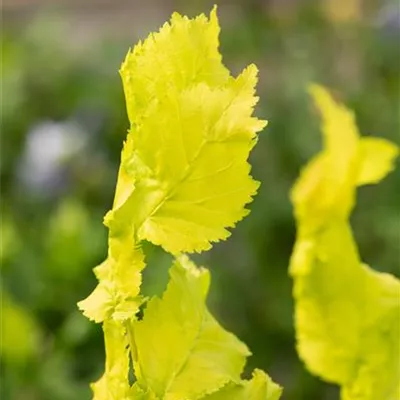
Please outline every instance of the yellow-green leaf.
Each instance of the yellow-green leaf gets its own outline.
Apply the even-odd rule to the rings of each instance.
[[[159,398],[163,400],[188,399],[195,400],[215,391],[231,381],[238,382],[246,359],[250,353],[246,346],[233,335],[222,328],[207,310],[205,303],[210,278],[207,270],[197,268],[185,257],[180,257],[170,270],[170,281],[162,299],[154,298],[149,301],[142,320],[132,324],[137,351],[135,371],[139,386],[145,391],[150,390]]]
[[[374,400],[378,399],[399,400],[400,352],[400,282],[392,276],[376,272],[361,262],[348,219],[354,203],[357,185],[377,182],[393,169],[394,160],[398,152],[396,146],[382,139],[359,137],[353,114],[342,105],[334,101],[326,90],[314,85],[310,90],[322,115],[325,148],[309,162],[302,172],[292,191],[292,200],[294,205],[297,224],[297,238],[291,260],[290,272],[294,279],[295,319],[298,353],[310,371],[326,380],[341,385],[341,400]]]
[[[150,390],[144,390],[137,384],[139,383],[135,383],[132,387],[130,393],[130,400],[161,400]]]
[[[254,95],[258,69],[252,64],[236,78],[231,77],[222,63],[218,50],[218,23],[214,9],[209,20],[203,15],[193,20],[174,14],[170,25],[165,25],[158,34],[153,35],[129,53],[121,71],[123,79],[131,126],[123,151],[114,207],[106,216],[105,221],[112,235],[120,236],[125,232],[134,232],[136,241],[147,240],[159,245],[171,253],[202,251],[210,248],[212,243],[229,237],[229,229],[249,212],[243,207],[250,202],[259,185],[250,176],[249,154],[256,141],[256,134],[267,124],[251,116],[258,98]],[[164,67],[160,70],[157,65],[161,62]]]
[[[391,400],[398,399],[400,364],[400,282],[392,276],[375,272],[360,262],[352,235],[347,222],[339,221],[326,227],[312,239],[308,238],[298,239],[292,259],[291,272],[295,279],[294,294],[296,301],[295,317],[299,355],[306,364],[310,371],[328,381],[342,385],[342,400],[372,400],[380,398]]]
[[[365,311],[362,331],[360,333],[359,349],[353,374],[347,382],[343,384],[341,393],[343,400],[373,400],[377,399],[400,400],[400,281],[391,275],[376,272],[365,265],[363,266],[368,294],[368,299],[365,304],[359,304]]]
[[[95,273],[99,281],[98,285],[88,297],[78,303],[78,307],[82,310],[85,316],[96,322],[101,322],[109,318],[117,320],[126,320],[133,317],[137,312],[144,299],[140,296],[141,272],[144,267],[144,256],[142,250],[131,245],[129,239],[122,241],[116,241],[110,240],[113,244],[110,248],[114,250],[110,253],[109,258],[95,269]]]
[[[358,176],[358,185],[377,183],[382,179],[390,172],[394,169],[394,163],[399,154],[399,148],[394,144],[384,139],[378,138],[367,138],[362,138],[360,145],[361,161],[361,165]]]
[[[106,261],[94,270],[100,283],[92,294],[78,305],[86,316],[104,325],[107,358],[105,375],[93,386],[95,399],[166,400],[196,400],[227,385],[236,385],[233,392],[254,393],[257,399],[267,393],[267,400],[276,399],[274,386],[258,372],[251,383],[241,382],[240,376],[249,352],[245,345],[219,325],[206,308],[205,301],[209,284],[209,273],[205,270],[199,270],[184,257],[180,257],[171,270],[171,280],[162,299],[154,298],[148,303],[142,320],[138,321],[136,314],[144,299],[140,296],[141,272],[145,265],[143,254],[138,246],[143,240],[147,240],[174,254],[185,252],[198,252],[211,248],[211,243],[227,238],[232,227],[248,213],[244,206],[251,201],[259,185],[250,175],[249,154],[257,139],[257,134],[267,123],[252,116],[256,102],[257,68],[252,64],[234,79],[222,63],[218,47],[219,25],[214,7],[209,19],[204,14],[192,20],[174,13],[169,23],[129,52],[121,69],[130,127],[122,152],[113,206],[103,221],[109,229],[109,249]],[[136,378],[135,384],[129,388],[125,327],[128,332],[129,346]]]
[[[203,82],[212,87],[218,87],[228,80],[229,71],[223,66],[218,48],[220,29],[216,12],[216,8],[214,8],[208,20],[204,13],[193,19],[173,13],[170,23],[165,23],[159,32],[151,34],[144,42],[140,42],[128,53],[120,71],[123,83],[129,119],[132,124],[138,123],[152,107],[154,103],[158,103],[165,94],[172,90],[183,90],[192,85]]]
[[[112,292],[111,283],[106,281],[104,282],[100,282],[89,296],[85,299],[77,303],[79,308],[87,318],[93,321],[98,323],[103,321],[112,315],[113,305],[113,296]]]
[[[256,369],[253,373],[252,380],[241,381],[240,383],[230,383],[218,391],[210,395],[205,396],[202,400],[278,400],[280,397],[282,392],[282,388],[271,380],[263,371]]]
[[[128,378],[129,369],[128,344],[124,326],[121,322],[111,321],[106,321],[103,325],[106,353],[106,365],[104,374],[99,380],[91,385],[94,395],[93,400],[130,400],[130,388]]]
[[[358,174],[359,162],[359,133],[355,121],[354,114],[343,105],[335,101],[326,89],[316,84],[310,86],[309,90],[316,106],[321,114],[324,149],[321,153],[321,156],[324,160],[319,167],[322,178],[318,183],[320,190],[322,189],[323,197],[319,207],[324,207],[325,213],[334,212],[339,215],[348,215],[354,204],[354,189]]]

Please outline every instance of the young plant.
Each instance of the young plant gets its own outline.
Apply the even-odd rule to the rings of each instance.
[[[105,216],[105,225],[109,228],[108,258],[94,270],[99,282],[92,294],[78,305],[88,318],[103,325],[106,353],[105,373],[92,387],[95,400],[198,400],[242,399],[273,400],[279,399],[281,390],[263,371],[254,370],[252,380],[241,380],[241,374],[250,353],[246,345],[219,324],[205,305],[211,274],[205,269],[196,267],[185,254],[209,250],[214,242],[227,239],[230,229],[249,212],[243,207],[251,201],[259,185],[250,175],[249,154],[266,122],[251,116],[258,98],[254,96],[258,69],[251,64],[235,79],[222,63],[218,47],[219,27],[215,8],[208,19],[202,14],[193,20],[175,13],[170,22],[129,51],[120,71],[125,94],[130,127],[122,152],[113,208]],[[144,239],[175,255],[175,261],[170,270],[170,279],[164,295],[147,300],[140,295],[142,271],[146,266],[141,244]],[[135,379],[132,384],[129,379],[131,363]],[[143,318],[138,317],[138,309],[144,305]]]
[[[350,214],[354,206],[357,186],[377,183],[391,171],[399,150],[395,145],[384,139],[359,136],[353,113],[334,101],[326,90],[313,84],[310,92],[322,116],[324,150],[310,161],[295,184],[291,195],[294,206],[298,232],[290,267],[290,272],[294,280],[295,316],[298,352],[310,372],[341,386],[341,400],[400,400],[400,281],[389,274],[377,272],[366,265],[360,259],[349,222]]]

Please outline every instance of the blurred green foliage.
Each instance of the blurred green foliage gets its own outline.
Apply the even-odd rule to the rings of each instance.
[[[128,124],[122,90],[117,71],[129,46],[139,38],[129,36],[111,40],[100,30],[96,41],[82,51],[75,51],[66,45],[68,32],[55,23],[54,15],[43,14],[22,27],[4,24],[2,39],[2,139],[0,167],[1,179],[1,276],[2,294],[1,381],[0,398],[7,400],[74,400],[91,398],[88,384],[101,374],[104,357],[101,328],[87,321],[77,310],[76,302],[86,297],[96,284],[91,269],[106,257],[106,231],[101,222],[112,201],[120,150]],[[329,87],[355,111],[361,132],[399,142],[400,71],[399,18],[395,3],[348,1],[314,1],[252,1],[233,2],[230,7],[222,5],[219,10],[222,25],[221,50],[227,65],[236,72],[252,61],[260,67],[258,115],[270,121],[252,155],[253,175],[263,183],[248,217],[237,226],[229,242],[217,244],[209,254],[195,257],[199,262],[211,267],[213,279],[210,305],[224,325],[245,341],[254,352],[248,367],[262,367],[285,388],[284,400],[337,399],[337,390],[307,373],[296,355],[292,315],[291,282],[287,274],[288,261],[294,240],[295,230],[288,194],[301,166],[320,146],[318,119],[304,90],[310,81],[316,81]],[[378,269],[399,275],[400,209],[400,169],[378,186],[361,189],[353,223],[363,259]],[[170,258],[158,249],[146,244],[149,266],[145,273],[144,290],[146,294],[160,293],[165,284]],[[203,1],[189,2],[176,1],[164,16],[175,10],[192,15],[210,9],[211,3]]]

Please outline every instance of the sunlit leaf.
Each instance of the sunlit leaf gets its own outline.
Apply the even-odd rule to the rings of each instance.
[[[358,177],[358,185],[361,185],[377,183],[382,179],[390,172],[394,169],[394,163],[399,154],[399,148],[392,143],[384,139],[378,138],[362,138],[360,145],[360,151],[362,159]]]
[[[371,400],[380,399],[399,400],[400,352],[400,281],[391,275],[375,272],[361,262],[348,219],[354,203],[357,185],[377,182],[393,169],[393,163],[398,151],[395,145],[382,139],[360,138],[351,112],[333,100],[325,89],[313,85],[311,92],[322,115],[325,146],[321,153],[314,157],[304,169],[292,192],[298,229],[296,242],[291,260],[290,272],[294,279],[295,318],[298,353],[310,371],[326,380],[341,385],[342,400]]]
[[[144,256],[140,248],[130,247],[130,241],[114,244],[118,254],[117,260],[112,258],[113,254],[103,263],[94,269],[99,280],[98,284],[94,291],[84,300],[78,303],[78,306],[88,318],[96,322],[102,322],[108,318],[112,318],[116,320],[124,320],[133,317],[137,312],[139,307],[142,303],[143,299],[140,295],[141,271],[144,267]]]
[[[231,77],[222,63],[218,50],[218,24],[214,10],[209,20],[203,15],[193,20],[174,14],[170,25],[165,25],[158,34],[153,35],[129,53],[121,70],[131,126],[122,154],[116,200],[113,209],[106,215],[105,222],[112,232],[134,231],[138,241],[146,239],[173,253],[201,251],[211,248],[211,242],[226,239],[230,234],[227,228],[232,227],[249,212],[243,207],[252,200],[259,184],[250,177],[250,166],[247,161],[250,152],[256,141],[256,133],[267,124],[251,116],[258,98],[254,94],[257,77],[257,68],[252,64],[236,78]],[[161,71],[158,66],[160,62],[163,66]]]
[[[198,399],[206,394],[217,390],[230,381],[239,381],[246,358],[250,353],[246,346],[233,335],[221,327],[206,308],[205,301],[209,285],[209,274],[207,270],[197,268],[185,257],[181,257],[173,266],[170,271],[171,278],[166,291],[161,299],[156,297],[150,300],[145,311],[143,320],[133,323],[134,335],[137,348],[137,360],[135,370],[139,385],[144,389],[150,389],[160,398],[166,400],[185,398]]]
[[[257,134],[267,123],[252,116],[256,102],[257,67],[250,65],[235,79],[223,65],[218,48],[219,26],[215,7],[208,19],[204,14],[192,20],[174,13],[169,22],[129,52],[121,69],[130,127],[122,152],[113,206],[103,221],[109,229],[108,256],[105,262],[95,269],[99,284],[88,298],[78,304],[88,318],[103,323],[106,341],[106,369],[102,378],[92,386],[96,400],[110,399],[173,400],[196,400],[224,388],[230,388],[227,393],[242,395],[248,394],[256,399],[276,400],[277,387],[259,370],[249,383],[240,378],[249,350],[239,339],[221,327],[208,310],[205,303],[209,282],[209,271],[199,269],[180,253],[202,251],[211,248],[211,243],[228,238],[230,229],[249,212],[244,206],[252,200],[259,185],[250,175],[249,154],[257,140]],[[146,305],[143,318],[138,320],[137,313],[144,300],[140,294],[141,273],[145,265],[141,244],[145,239],[178,256],[170,272],[170,281],[163,297],[151,299]],[[131,387],[128,380],[128,347],[131,355],[136,381]]]
[[[99,380],[91,385],[94,396],[93,400],[130,400],[130,388],[128,380],[129,367],[128,344],[125,328],[121,322],[110,321],[106,321],[103,325],[106,353],[106,365],[105,372]]]
[[[281,397],[282,388],[273,382],[262,370],[254,370],[252,379],[247,381],[242,381],[238,383],[230,383],[217,392],[206,396],[201,400],[273,400],[277,400]]]

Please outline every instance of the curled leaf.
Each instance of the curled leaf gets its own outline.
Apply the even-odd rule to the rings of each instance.
[[[356,127],[353,114],[342,105],[335,102],[324,88],[312,85],[311,93],[322,115],[325,148],[309,162],[302,172],[292,191],[298,230],[296,242],[291,259],[290,272],[294,280],[295,319],[298,353],[310,371],[326,380],[341,385],[341,400],[374,400],[379,399],[398,400],[400,393],[400,360],[398,356],[400,349],[400,281],[391,275],[376,272],[361,262],[348,219],[354,204],[357,185],[377,182],[393,169],[393,163],[399,151],[395,145],[385,140],[376,138],[361,138]]]

